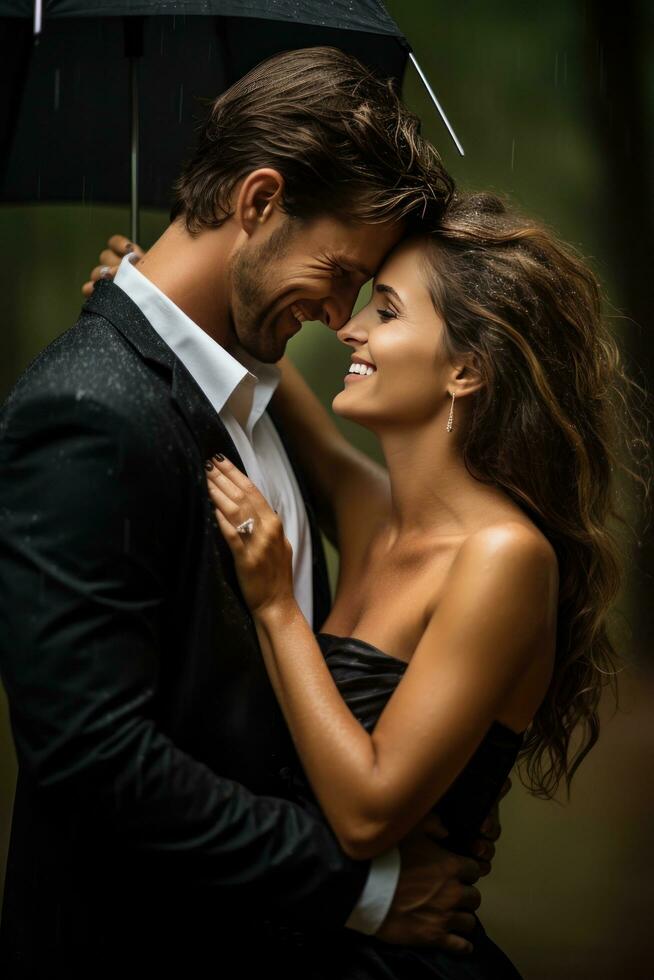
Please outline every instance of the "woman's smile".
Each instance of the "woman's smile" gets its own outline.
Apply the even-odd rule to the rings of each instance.
[[[345,376],[345,383],[349,380],[361,380],[370,377],[375,374],[377,370],[376,366],[369,361],[355,355],[352,359],[348,373]]]

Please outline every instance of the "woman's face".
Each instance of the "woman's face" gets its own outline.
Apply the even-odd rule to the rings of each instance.
[[[439,413],[449,413],[448,386],[452,378],[452,367],[445,354],[443,343],[444,323],[435,310],[423,278],[424,247],[420,238],[406,239],[392,251],[375,278],[370,302],[337,332],[338,338],[352,349],[352,367],[359,364],[362,372],[346,374],[343,390],[336,395],[332,407],[336,413],[373,429],[390,425],[419,425],[431,420]]]

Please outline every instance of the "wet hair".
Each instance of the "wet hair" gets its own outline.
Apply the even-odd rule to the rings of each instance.
[[[434,306],[444,322],[443,343],[450,362],[471,354],[485,384],[473,395],[470,426],[463,438],[462,450],[467,470],[477,479],[503,489],[551,542],[558,558],[560,583],[555,665],[550,687],[524,739],[520,768],[523,781],[535,796],[551,798],[564,778],[569,792],[572,776],[599,736],[598,704],[607,683],[614,691],[618,653],[609,633],[608,615],[624,580],[624,559],[614,523],[629,527],[617,474],[624,473],[649,512],[652,475],[648,444],[647,392],[627,373],[620,350],[603,317],[600,290],[595,275],[574,250],[558,241],[546,228],[515,213],[497,196],[482,194],[453,198],[436,232],[426,238],[424,273]]]
[[[434,147],[420,135],[420,120],[401,103],[391,80],[382,80],[354,58],[335,48],[315,47],[283,53],[261,63],[214,100],[199,133],[196,149],[175,184],[171,220],[182,217],[190,234],[218,226],[230,217],[230,198],[235,185],[250,172],[263,167],[276,168],[284,178],[283,208],[290,216],[307,220],[326,213],[349,221],[371,223],[404,219],[409,229],[422,220],[437,220],[455,188]]]

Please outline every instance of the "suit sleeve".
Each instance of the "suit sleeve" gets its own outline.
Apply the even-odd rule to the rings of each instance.
[[[19,763],[50,807],[81,809],[121,851],[134,854],[134,869],[147,868],[159,879],[206,890],[207,901],[264,916],[274,907],[283,917],[299,924],[343,925],[354,905],[368,875],[369,862],[353,862],[343,854],[328,826],[289,801],[254,795],[237,782],[222,778],[177,747],[155,722],[161,654],[162,608],[166,598],[176,508],[184,504],[151,443],[127,415],[85,398],[52,395],[7,405],[0,430],[0,662],[8,698]]]

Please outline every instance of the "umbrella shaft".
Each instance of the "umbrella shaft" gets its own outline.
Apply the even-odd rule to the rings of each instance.
[[[130,231],[131,241],[136,243],[140,242],[139,213],[139,110],[138,87],[138,57],[130,56],[129,61],[130,83],[131,155],[130,160],[131,197],[130,202]]]

